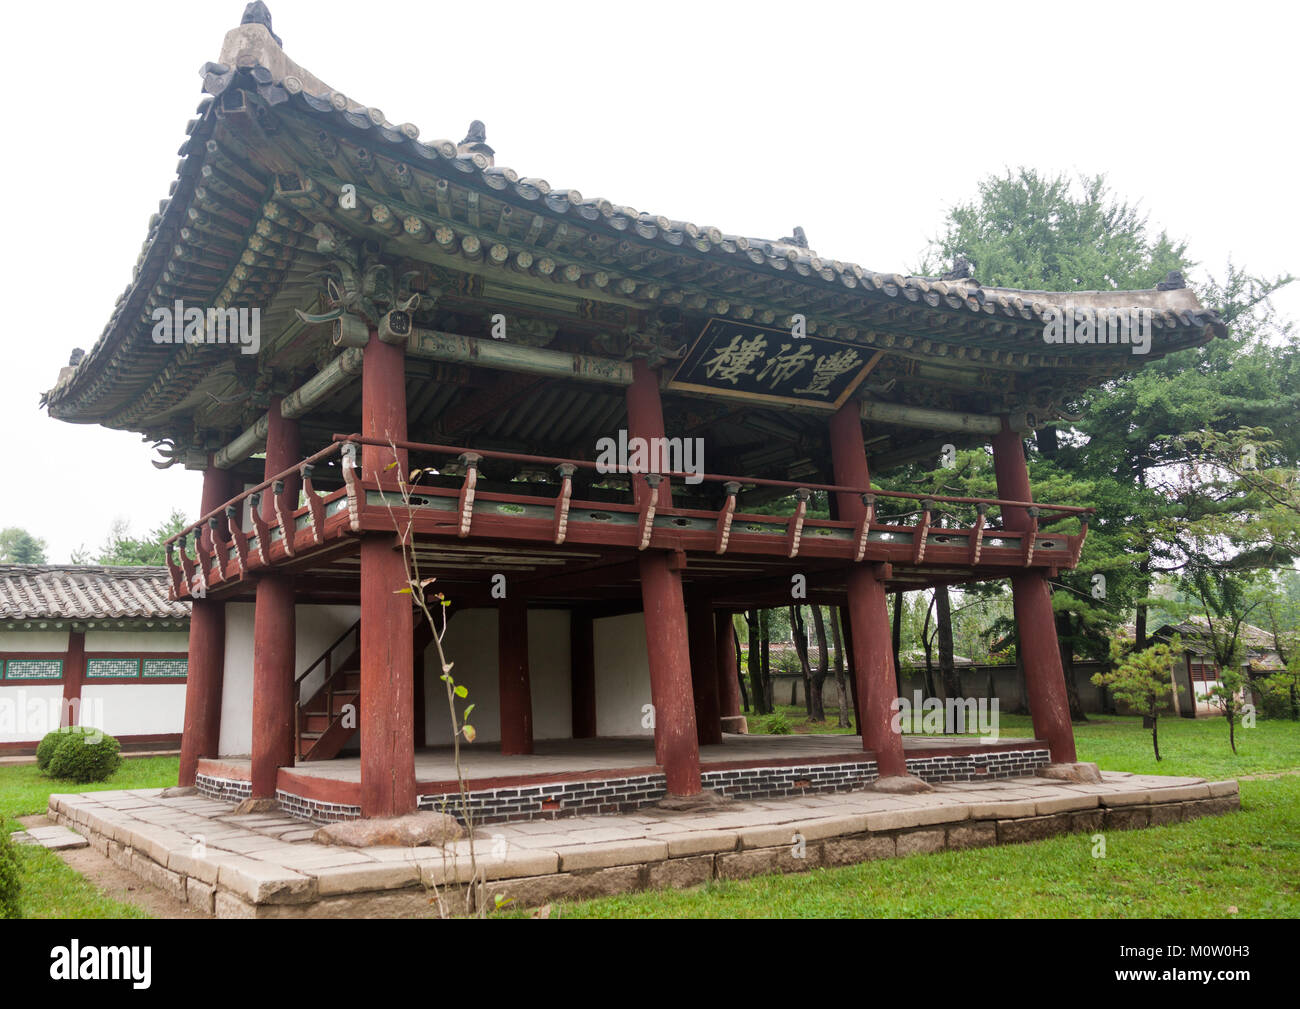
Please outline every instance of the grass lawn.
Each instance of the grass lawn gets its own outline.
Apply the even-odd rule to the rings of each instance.
[[[1107,833],[1105,858],[1095,858],[1090,835],[1072,835],[1030,844],[884,860],[856,866],[732,882],[716,882],[694,890],[647,893],[555,906],[553,917],[1300,917],[1300,774],[1284,774],[1300,770],[1300,723],[1263,721],[1238,733],[1238,755],[1231,754],[1224,720],[1161,719],[1161,763],[1153,760],[1149,734],[1135,718],[1097,716],[1075,728],[1080,759],[1096,761],[1103,769],[1205,777],[1213,780],[1281,772],[1282,777],[1243,781],[1241,813],[1137,831]],[[106,899],[50,851],[21,847],[24,914],[36,918],[145,917],[141,910]],[[50,792],[159,787],[176,782],[176,757],[128,758],[110,781],[82,787],[48,778],[31,765],[0,766],[0,815],[5,830],[19,829],[14,817],[44,812]],[[1032,735],[1028,716],[1003,715],[1000,728],[1003,736]],[[803,720],[802,708],[782,707],[790,721]]]
[[[24,917],[54,919],[85,918],[144,918],[150,916],[136,907],[105,898],[92,884],[62,861],[57,854],[38,846],[18,846],[22,889],[21,896]],[[39,771],[35,765],[0,765],[0,828],[9,833],[22,828],[16,817],[45,813],[50,793],[162,787],[176,784],[178,769],[178,757],[127,757],[120,768],[108,781],[92,784],[77,784],[52,778]]]
[[[1096,761],[1102,769],[1223,779],[1270,772],[1284,772],[1274,779],[1242,781],[1242,812],[1162,827],[1107,833],[1105,858],[1094,858],[1091,835],[1069,835],[1031,844],[911,856],[805,873],[716,882],[691,890],[644,893],[555,906],[550,916],[578,918],[634,917],[675,918],[778,917],[1085,917],[1300,917],[1300,774],[1284,774],[1300,770],[1300,723],[1259,721],[1256,728],[1238,731],[1238,755],[1230,751],[1225,720],[1161,719],[1161,762],[1154,761],[1149,734],[1136,718],[1098,716],[1075,728],[1080,760]],[[1002,716],[1002,736],[1033,735],[1028,716]],[[785,709],[791,722],[803,709]]]

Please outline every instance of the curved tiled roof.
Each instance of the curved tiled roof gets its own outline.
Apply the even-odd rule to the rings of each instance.
[[[276,114],[320,130],[321,144],[346,137],[373,171],[382,159],[398,175],[396,186],[432,204],[435,198],[414,176],[431,177],[484,196],[544,221],[537,235],[512,235],[509,229],[439,224],[432,210],[391,197],[378,200],[357,228],[418,240],[446,258],[464,257],[488,267],[526,271],[549,260],[545,276],[564,289],[648,309],[679,305],[712,315],[769,324],[797,311],[816,321],[808,303],[837,301],[835,314],[826,314],[827,334],[859,343],[893,347],[896,339],[928,353],[934,335],[935,355],[979,367],[987,364],[1062,370],[1067,361],[1032,336],[1056,305],[1153,309],[1157,356],[1226,333],[1216,313],[1204,309],[1188,289],[1055,293],[983,287],[972,279],[938,279],[872,271],[851,262],[825,258],[793,240],[748,237],[594,198],[496,164],[485,142],[422,141],[417,126],[391,123],[381,111],[347,97],[290,60],[266,25],[252,20],[227,34],[219,61],[201,68],[206,94],[189,126],[171,196],[160,203],[129,284],[98,342],[44,397],[52,415],[137,430],[176,410],[202,371],[199,347],[165,348],[149,345],[150,310],[184,288],[224,305],[261,303],[285,285],[291,262],[304,274],[313,266],[302,202],[332,195],[319,183],[285,174],[293,191],[281,192],[277,174],[265,209],[258,211],[269,171],[288,172],[293,165],[272,155],[250,175],[247,152],[277,135]],[[205,190],[211,203],[229,191],[243,223],[219,229],[203,209]],[[1067,366],[1095,378],[1140,362],[1113,359],[1105,362],[1071,360]],[[546,252],[565,227],[593,243],[552,255]],[[321,166],[329,166],[330,157],[281,132],[281,138]],[[684,277],[663,271],[666,256],[689,260],[694,275]],[[243,105],[245,91],[261,101],[255,109]],[[217,130],[226,115],[244,125]],[[973,326],[985,341],[971,340]]]
[[[43,565],[0,564],[0,620],[48,619],[55,620],[130,619],[188,619],[190,607],[188,603],[168,599],[169,577],[164,567],[53,566]]]

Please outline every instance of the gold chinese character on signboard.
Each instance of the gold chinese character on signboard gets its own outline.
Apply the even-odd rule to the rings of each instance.
[[[794,378],[813,358],[813,353],[810,345],[804,344],[795,351],[793,344],[782,344],[777,355],[769,359],[762,370],[756,377],[756,381],[762,381],[770,375],[771,381],[769,388],[774,389],[778,385]]]
[[[820,355],[813,366],[813,376],[807,386],[794,390],[795,394],[829,395],[831,383],[841,375],[858,367],[862,361],[856,349],[847,348],[832,354]]]
[[[704,363],[706,377],[711,379],[716,378],[736,384],[739,377],[752,375],[757,362],[762,357],[767,345],[766,339],[760,334],[746,340],[743,334],[736,334],[726,347],[714,348],[714,356]]]

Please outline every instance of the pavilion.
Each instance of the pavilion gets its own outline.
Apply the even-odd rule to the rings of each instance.
[[[1223,326],[1173,274],[1158,290],[1063,294],[984,287],[961,262],[941,279],[881,273],[814,253],[800,229],[781,239],[751,238],[594,198],[500,166],[479,122],[461,142],[428,138],[327,84],[288,58],[264,5],[254,2],[202,74],[204,95],[187,127],[176,180],[154,216],[131,279],[96,344],[67,367],[42,401],[53,418],[141,433],[168,464],[204,472],[200,519],[171,544],[171,597],[192,602],[181,782],[224,794],[279,799],[316,817],[398,815],[452,788],[430,762],[451,738],[431,634],[404,591],[411,557],[452,603],[444,645],[475,705],[483,808],[536,779],[559,789],[538,808],[559,812],[575,782],[613,782],[584,809],[695,794],[753,772],[759,790],[893,778],[1008,774],[1076,759],[1047,579],[1079,562],[1089,510],[1032,501],[1022,438],[1107,378],[1222,335]],[[905,741],[890,725],[895,686],[886,593],[999,578],[1011,580],[1035,738],[985,746]],[[797,582],[811,600],[843,607],[860,736],[777,753],[721,731],[740,712],[730,614],[753,605],[786,605]],[[956,499],[873,489],[872,475],[955,448],[992,444],[998,498]],[[1150,346],[1044,339],[1060,320],[1142,312],[1150,324]],[[702,448],[702,465],[599,467],[600,445],[658,438]],[[827,494],[831,518],[811,517],[809,500]],[[408,506],[397,480],[421,469]],[[784,514],[753,512],[780,501]]]

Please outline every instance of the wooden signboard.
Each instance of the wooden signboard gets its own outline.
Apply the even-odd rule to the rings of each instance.
[[[792,335],[790,331],[714,318],[708,322],[674,374],[668,388],[771,403],[792,404],[837,409],[853,392],[878,359],[863,347],[821,337]]]

